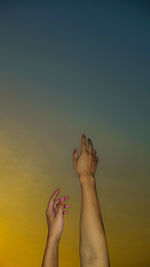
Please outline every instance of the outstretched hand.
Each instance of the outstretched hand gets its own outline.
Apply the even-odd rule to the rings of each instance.
[[[65,210],[63,209],[65,208],[69,208],[72,206],[69,204],[65,204],[64,202],[69,199],[69,196],[60,197],[60,198],[56,200],[57,195],[60,193],[60,189],[58,188],[52,195],[50,198],[46,212],[48,227],[48,235],[55,238],[55,239],[59,240],[61,236],[64,226],[64,214],[66,214],[69,212]]]
[[[93,147],[93,146],[92,142],[90,138],[88,138],[88,150],[86,147],[86,137],[84,133],[81,138],[81,151],[79,156],[77,149],[74,149],[73,154],[73,166],[75,171],[81,179],[81,177],[86,177],[95,176],[96,170],[98,163],[98,158],[96,154],[96,150]]]

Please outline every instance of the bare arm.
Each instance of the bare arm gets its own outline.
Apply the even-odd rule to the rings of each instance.
[[[50,198],[46,212],[48,227],[48,234],[46,246],[44,254],[42,263],[42,267],[58,267],[58,256],[59,244],[61,236],[63,231],[64,225],[64,214],[68,213],[69,212],[63,209],[65,208],[69,208],[72,206],[69,204],[65,204],[65,201],[69,199],[69,196],[64,196],[57,199],[56,198],[58,195],[60,191],[59,187],[52,195]]]
[[[51,238],[52,237],[48,237],[47,240],[45,251],[42,264],[42,267],[58,267],[58,254],[59,240]]]
[[[89,266],[97,267],[108,267],[109,265],[109,260],[108,251],[105,233],[103,222],[96,190],[96,182],[95,178],[93,176],[89,177],[82,177],[80,178],[81,186],[81,196],[82,194],[81,203],[80,228],[80,244],[79,248],[80,250],[81,266],[88,266],[87,263],[89,263]]]
[[[95,174],[98,162],[98,157],[96,156],[96,152],[93,148],[92,141],[88,138],[88,150],[86,150],[86,137],[82,134],[81,145],[81,153],[78,158],[78,153],[75,149],[73,156],[73,161],[74,167],[79,177],[80,182],[81,186],[81,204],[80,227],[80,241],[79,248],[81,267],[108,267],[110,266],[109,262],[109,258],[106,238],[101,212],[98,198],[96,190],[96,183]]]

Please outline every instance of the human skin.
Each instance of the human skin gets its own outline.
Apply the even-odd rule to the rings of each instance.
[[[45,251],[44,254],[42,263],[42,267],[58,267],[58,262],[59,258],[58,256],[59,248],[59,244],[62,234],[64,226],[64,215],[69,213],[65,210],[63,209],[68,208],[72,207],[71,206],[70,204],[65,204],[65,203],[69,198],[69,196],[63,196],[56,200],[56,198],[60,192],[60,191],[59,187],[52,195],[50,198],[46,212],[47,221],[48,227],[48,233]]]
[[[86,143],[86,137],[84,133],[81,137],[81,149],[80,156],[76,148],[73,152],[73,166],[75,171],[79,177],[81,188],[81,203],[80,226],[80,231],[79,250],[81,267],[110,267],[108,250],[106,237],[101,211],[96,189],[96,180],[95,175],[98,164],[98,158],[96,154],[96,150],[93,147],[92,140],[88,137],[88,149]]]

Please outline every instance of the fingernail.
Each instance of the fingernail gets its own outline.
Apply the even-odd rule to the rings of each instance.
[[[64,197],[61,197],[60,200],[63,201],[64,199]]]
[[[83,132],[83,136],[87,136],[84,134]]]

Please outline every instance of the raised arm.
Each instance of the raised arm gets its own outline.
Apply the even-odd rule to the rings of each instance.
[[[109,258],[106,237],[100,207],[98,198],[96,190],[96,183],[95,174],[98,163],[98,158],[94,149],[91,139],[88,139],[88,150],[86,147],[86,136],[82,134],[81,141],[81,152],[79,157],[78,152],[75,148],[73,154],[73,165],[75,170],[78,175],[81,186],[81,204],[80,227],[80,241],[79,245],[80,261],[82,267],[108,267],[110,266],[109,262]]]
[[[58,267],[58,258],[59,260],[58,254],[59,244],[61,236],[63,231],[64,225],[64,214],[68,214],[68,211],[64,210],[64,208],[68,208],[72,205],[68,204],[65,204],[64,201],[68,200],[69,196],[65,196],[60,198],[56,200],[56,198],[60,191],[59,187],[53,194],[50,198],[46,212],[48,227],[48,233],[45,251],[44,254],[42,263],[42,267]]]

